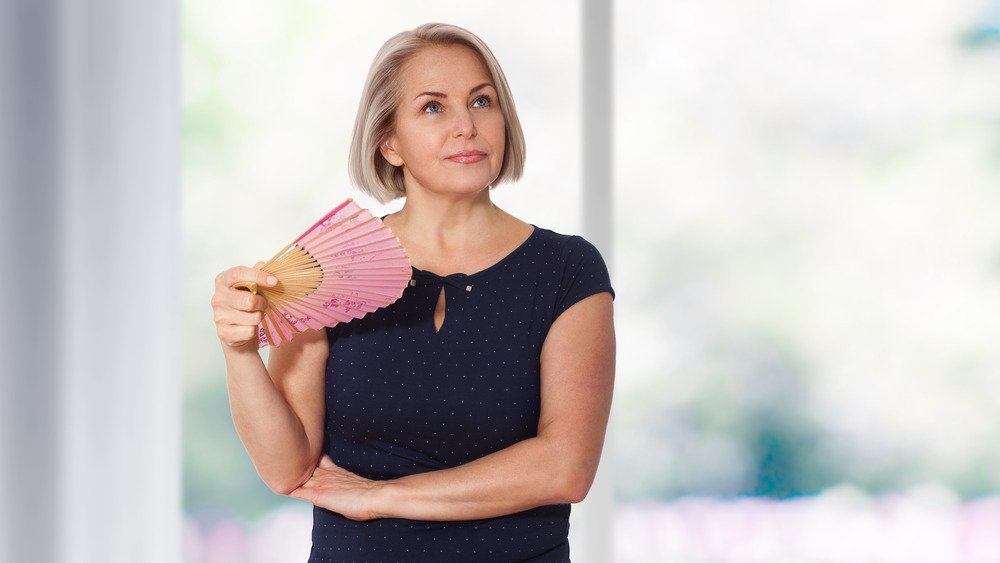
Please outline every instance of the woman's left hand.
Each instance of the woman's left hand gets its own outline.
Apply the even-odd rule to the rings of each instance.
[[[352,520],[364,521],[380,517],[372,510],[372,500],[381,482],[364,478],[336,465],[331,458],[324,454],[309,480],[288,494],[288,496],[305,500],[315,505],[338,513]]]

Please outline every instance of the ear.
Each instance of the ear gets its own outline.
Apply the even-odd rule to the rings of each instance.
[[[404,164],[402,157],[399,154],[394,148],[396,141],[395,137],[391,136],[378,145],[380,152],[387,162],[394,166],[399,167]]]

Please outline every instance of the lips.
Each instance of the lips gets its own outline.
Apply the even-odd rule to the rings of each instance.
[[[470,164],[478,162],[482,160],[487,156],[485,152],[473,150],[469,150],[467,151],[462,151],[454,154],[447,157],[447,159],[457,163],[466,164]]]

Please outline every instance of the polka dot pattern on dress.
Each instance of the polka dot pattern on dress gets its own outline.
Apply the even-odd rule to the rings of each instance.
[[[326,373],[326,408],[324,450],[339,465],[368,478],[387,479],[462,465],[536,435],[540,405],[540,350],[550,327],[558,316],[584,297],[605,291],[614,295],[605,263],[595,246],[582,238],[535,227],[530,236],[504,259],[477,273],[442,276],[414,268],[411,282],[398,302],[351,322],[327,328],[330,350]],[[511,515],[472,521],[434,522],[394,519],[354,522],[325,509],[314,507],[313,547],[309,562],[407,561],[569,561],[568,525],[569,504],[544,506]],[[442,287],[446,296],[446,312],[440,330],[435,330],[433,312]]]

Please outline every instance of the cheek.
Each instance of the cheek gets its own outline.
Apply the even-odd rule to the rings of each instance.
[[[417,162],[426,160],[433,157],[432,141],[426,132],[401,131],[399,137],[400,144],[396,149],[404,159],[409,162]]]
[[[498,163],[502,162],[504,155],[506,140],[506,134],[505,123],[502,117],[498,121],[496,134],[493,142],[494,146],[494,152],[497,156],[497,161]]]
[[[495,116],[491,116],[485,120],[480,128],[480,134],[488,137],[490,143],[494,149],[502,151],[505,141],[505,122],[501,113]]]

